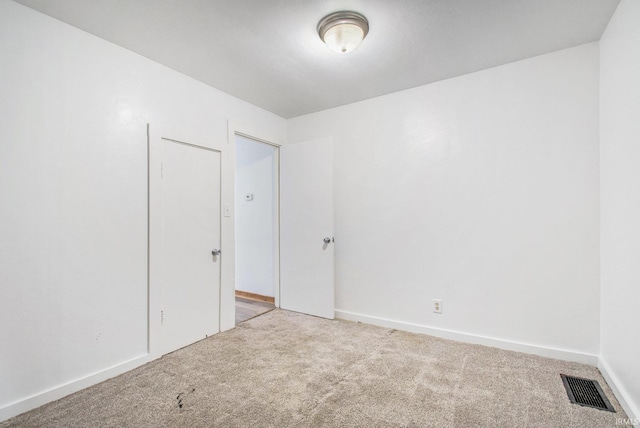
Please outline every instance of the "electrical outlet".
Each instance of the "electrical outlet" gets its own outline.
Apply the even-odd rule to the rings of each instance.
[[[435,313],[442,314],[442,300],[437,299],[433,299],[433,312]]]

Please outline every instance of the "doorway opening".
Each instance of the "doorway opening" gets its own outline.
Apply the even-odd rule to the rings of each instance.
[[[272,310],[277,306],[279,298],[279,254],[278,207],[279,203],[278,186],[279,181],[278,170],[278,147],[241,134],[235,133],[236,160],[235,165],[235,278],[236,324]]]

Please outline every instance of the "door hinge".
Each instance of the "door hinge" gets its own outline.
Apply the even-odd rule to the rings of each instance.
[[[163,178],[163,173],[164,165],[165,164],[161,163],[161,178]]]
[[[164,318],[164,312],[165,311],[161,310],[161,325],[163,324]]]

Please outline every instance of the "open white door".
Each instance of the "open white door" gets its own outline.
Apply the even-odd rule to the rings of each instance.
[[[281,203],[280,218],[280,261],[281,267],[280,290],[280,308],[331,319],[335,317],[334,286],[333,200],[332,142],[329,138],[281,146],[280,151],[280,199]]]

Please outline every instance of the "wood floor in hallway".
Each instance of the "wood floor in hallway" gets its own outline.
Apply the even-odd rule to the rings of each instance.
[[[236,310],[235,323],[238,324],[242,322],[275,309],[274,305],[270,303],[253,300],[240,297],[236,296]]]

